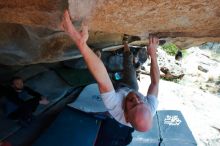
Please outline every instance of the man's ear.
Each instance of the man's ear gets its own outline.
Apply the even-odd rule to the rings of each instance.
[[[124,111],[124,114],[126,122],[129,122],[128,115],[126,107],[126,97],[123,102],[122,107]]]
[[[128,124],[129,120],[128,115],[125,111],[124,116],[125,116],[125,120]]]

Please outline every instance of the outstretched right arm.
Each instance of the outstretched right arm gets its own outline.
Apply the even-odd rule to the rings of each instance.
[[[88,46],[86,42],[89,36],[88,35],[88,28],[87,26],[83,26],[82,28],[82,32],[78,32],[73,25],[70,19],[70,17],[68,11],[66,10],[64,14],[62,25],[62,26],[64,30],[73,40],[76,44],[86,63],[88,68],[93,76],[97,82],[101,93],[105,93],[113,90],[114,89],[111,81],[108,74],[106,69],[103,63],[96,55]]]

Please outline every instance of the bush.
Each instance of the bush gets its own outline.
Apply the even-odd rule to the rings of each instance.
[[[172,56],[176,56],[175,55],[179,49],[178,48],[175,44],[169,43],[165,44],[162,46],[162,48],[167,54],[168,54]]]
[[[187,53],[186,49],[179,49],[175,44],[171,43],[166,43],[168,44],[164,44],[162,47],[163,50],[168,54],[172,56],[175,56],[178,50],[180,50],[182,52],[183,56],[183,57],[189,54]]]

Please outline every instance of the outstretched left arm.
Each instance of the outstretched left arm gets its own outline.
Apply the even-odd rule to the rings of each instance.
[[[150,73],[151,83],[149,87],[148,92],[147,94],[150,95],[155,95],[156,97],[158,96],[159,84],[160,74],[158,65],[157,60],[157,56],[156,51],[158,43],[158,38],[154,37],[150,37],[149,42],[148,50],[147,50],[149,55],[151,58],[151,64]]]

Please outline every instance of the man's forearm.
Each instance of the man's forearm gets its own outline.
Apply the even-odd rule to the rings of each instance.
[[[151,83],[154,84],[159,84],[160,75],[159,70],[158,63],[157,62],[157,58],[155,57],[151,57],[151,66],[150,71]]]
[[[89,36],[88,31],[88,26],[84,25],[82,25],[82,31],[80,31],[80,32],[76,30],[71,21],[69,13],[67,10],[65,10],[62,23],[61,22],[61,27],[71,38],[76,44],[78,47],[86,63],[88,68],[93,76],[96,80],[99,86],[100,92],[102,93],[107,92],[113,90],[113,86],[111,81],[109,77],[106,69],[103,63],[102,62],[88,46],[86,43],[88,39]]]
[[[88,68],[93,76],[97,82],[99,86],[101,94],[102,93],[107,92],[113,90],[113,86],[106,69],[102,61],[96,55],[88,46],[89,45],[85,44],[78,43],[77,45],[86,63]]]
[[[146,94],[151,95],[155,95],[156,97],[158,96],[159,84],[159,79],[160,77],[159,72],[159,68],[157,62],[157,58],[155,57],[151,57],[151,64],[150,73],[151,83],[148,89],[148,93]]]

